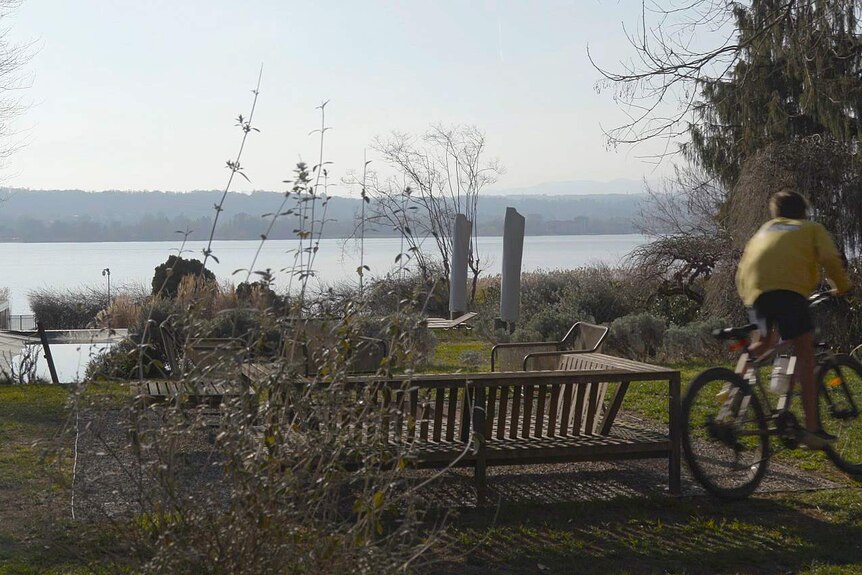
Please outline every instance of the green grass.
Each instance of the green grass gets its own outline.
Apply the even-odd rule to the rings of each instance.
[[[116,546],[100,528],[72,521],[69,516],[69,481],[71,474],[71,435],[62,433],[68,422],[69,387],[55,385],[0,385],[0,574],[70,573],[117,572],[100,566],[105,550]],[[106,394],[93,391],[92,398],[101,398]]]
[[[862,493],[819,452],[779,449],[776,459],[844,481],[848,488],[811,493],[791,493],[754,498],[728,506],[706,498],[680,498],[623,499],[607,502],[511,505],[493,510],[464,510],[452,523],[444,539],[450,547],[440,552],[441,572],[460,573],[798,573],[815,574],[862,573]],[[630,386],[623,407],[666,423],[668,419],[668,382],[640,382]],[[438,371],[454,371],[464,349],[491,349],[465,339],[441,341],[433,365]],[[700,372],[712,365],[688,363],[670,366],[680,370],[683,391]]]
[[[828,491],[769,495],[725,506],[706,498],[653,497],[599,502],[527,503],[492,509],[462,509],[452,516],[441,545],[435,547],[433,573],[796,573],[817,574],[862,573],[862,494],[855,486]],[[68,448],[69,438],[58,434],[67,422],[68,389],[60,386],[0,386],[0,575],[16,573],[114,573],[125,558],[110,534],[97,525],[71,522],[68,516],[68,486],[63,482],[64,466],[50,455]],[[465,334],[448,334],[440,339],[430,369],[447,372],[458,368],[465,351],[474,351],[487,359],[491,345],[474,341]],[[657,382],[631,385],[625,407],[667,421],[667,383]],[[83,398],[109,406],[119,405],[129,397],[124,386],[109,384],[84,388]],[[831,465],[801,452],[782,452],[785,461],[817,470],[831,471]],[[705,365],[680,365],[684,387]],[[472,370],[487,370],[487,363],[468,367]]]
[[[519,505],[490,510],[463,511],[448,530],[446,540],[452,546],[440,555],[449,559],[449,572],[478,572],[521,573],[537,573],[540,564],[553,573],[862,573],[862,548],[857,541],[862,532],[862,502],[856,489],[839,490],[758,498],[726,506],[704,498],[672,499],[658,497],[650,499],[629,499],[606,502]]]
[[[433,356],[426,366],[423,366],[422,370],[431,373],[467,372],[490,371],[490,355],[492,346],[489,342],[473,339],[469,332],[455,331],[450,331],[438,336]],[[473,362],[464,362],[471,359],[477,360]]]

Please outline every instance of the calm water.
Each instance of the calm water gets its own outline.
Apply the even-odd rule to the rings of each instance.
[[[50,349],[60,383],[71,383],[83,380],[88,363],[98,355],[109,349],[110,344],[98,343],[100,344],[51,344]],[[50,370],[44,357],[42,347],[34,344],[33,349],[37,354],[35,374],[45,381],[51,382]],[[17,366],[21,356],[14,357],[13,361]]]
[[[103,287],[107,284],[101,274],[103,268],[110,268],[112,284],[139,283],[150,285],[155,267],[179,250],[179,242],[125,242],[115,243],[0,243],[0,269],[7,271],[1,283],[10,289],[12,314],[30,314],[27,292],[39,287],[72,288],[87,285]],[[613,265],[646,239],[639,235],[596,235],[592,236],[543,236],[526,238],[523,257],[523,271],[566,269],[599,262]],[[327,282],[346,280],[355,281],[359,258],[358,244],[341,240],[323,240],[314,265],[317,280]],[[234,274],[235,270],[246,268],[251,264],[258,241],[221,241],[214,243],[213,253],[220,260],[207,265],[221,279],[231,279],[236,283],[245,280],[246,272]],[[292,269],[297,241],[280,240],[266,242],[254,269],[270,268],[275,271],[277,284],[284,289],[290,280],[290,273],[281,270]],[[377,238],[365,240],[365,264],[371,268],[371,274],[381,276],[397,269],[395,258],[400,250],[400,240],[396,238]],[[488,264],[488,274],[499,274],[502,256],[502,237],[480,237],[479,242],[480,255]],[[185,257],[200,258],[205,242],[191,242],[185,246]]]

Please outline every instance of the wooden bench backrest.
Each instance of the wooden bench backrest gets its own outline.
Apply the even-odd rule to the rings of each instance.
[[[295,361],[300,362],[300,355],[305,354],[308,374],[318,371],[325,361],[325,354],[334,350],[333,342],[339,339],[338,333],[332,333],[338,329],[338,320],[310,319],[298,321],[290,336],[302,345],[302,350],[293,349],[293,354]],[[354,343],[354,347],[350,353],[347,369],[348,373],[371,373],[377,371],[386,355],[386,347],[384,341],[374,338],[359,337]],[[285,348],[286,353],[290,348],[289,341]]]
[[[577,322],[570,330],[563,339],[562,344],[562,349],[577,351],[588,351],[601,352],[605,338],[608,332],[608,327],[585,322]]]
[[[193,374],[204,376],[209,379],[233,379],[239,374],[239,367],[245,355],[245,347],[242,342],[233,339],[203,338],[188,341],[185,351],[185,358],[191,362]]]
[[[501,345],[495,346],[495,352],[494,371],[518,371],[522,370],[523,366],[524,357],[532,353],[554,351],[562,351],[560,342],[531,342],[531,344],[520,344],[517,346],[511,346]],[[535,369],[554,369],[557,361],[556,357],[551,358],[544,358],[535,363]]]
[[[507,440],[542,437],[567,437],[597,434],[605,411],[604,400],[609,385],[605,383],[553,384],[514,384],[501,386],[488,386],[484,388],[485,425],[484,432],[486,439]],[[420,386],[408,389],[381,388],[374,393],[372,401],[380,408],[381,426],[393,442],[429,441],[437,443],[465,442],[469,439],[471,414],[476,392],[475,388],[467,390],[462,386],[424,388]]]
[[[503,344],[496,345],[492,351],[493,371],[519,371],[524,369],[524,358],[533,353],[561,351],[574,351],[601,352],[608,331],[607,327],[584,322],[576,322],[559,342],[538,342]],[[528,370],[548,370],[557,368],[558,358],[552,355],[531,357]]]
[[[560,384],[514,385],[487,389],[485,433],[487,438],[508,439],[542,437],[590,435],[595,433],[599,425],[602,413],[602,406],[607,385],[602,383],[582,383],[578,384]]]

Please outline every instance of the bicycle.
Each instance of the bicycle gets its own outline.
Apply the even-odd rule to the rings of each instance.
[[[787,393],[779,394],[773,407],[769,397],[777,395],[768,391],[760,374],[763,368],[779,360],[789,368],[786,375],[791,378],[795,361],[791,342],[781,342],[766,354],[754,360],[749,354],[750,334],[757,329],[756,323],[743,326],[713,331],[716,339],[732,341],[732,350],[741,350],[735,371],[724,367],[713,367],[699,374],[688,388],[682,404],[682,444],[685,457],[695,479],[711,494],[725,500],[743,499],[753,493],[765,475],[772,450],[769,439],[775,437],[788,449],[797,449],[803,428],[791,407],[796,385],[792,385]],[[818,417],[824,430],[838,437],[835,444],[824,449],[827,456],[836,466],[855,478],[862,479],[862,419],[859,408],[862,404],[862,365],[849,355],[833,353],[817,334],[815,342],[815,381],[818,388]],[[809,297],[809,307],[817,306],[833,296],[824,291]]]

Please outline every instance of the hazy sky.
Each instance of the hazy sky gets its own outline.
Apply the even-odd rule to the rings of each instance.
[[[192,190],[224,187],[227,172],[224,161],[235,156],[240,137],[233,118],[247,113],[261,62],[265,66],[255,124],[262,131],[249,139],[243,163],[252,184],[242,182],[236,189],[282,190],[297,160],[316,161],[316,137],[307,134],[320,123],[316,106],[329,99],[327,155],[335,177],[362,168],[363,150],[376,135],[395,130],[419,133],[432,122],[475,124],[486,132],[490,151],[507,169],[496,187],[518,187],[559,180],[656,177],[652,165],[635,157],[658,148],[607,151],[600,126],[613,126],[624,118],[608,92],[596,93],[598,75],[587,59],[586,48],[609,65],[630,54],[621,25],[636,26],[641,0],[497,1],[392,1],[136,0],[27,0],[6,22],[14,42],[34,41],[33,56],[27,68],[33,86],[23,95],[28,108],[14,124],[25,146],[11,158],[4,185],[40,188]]]

